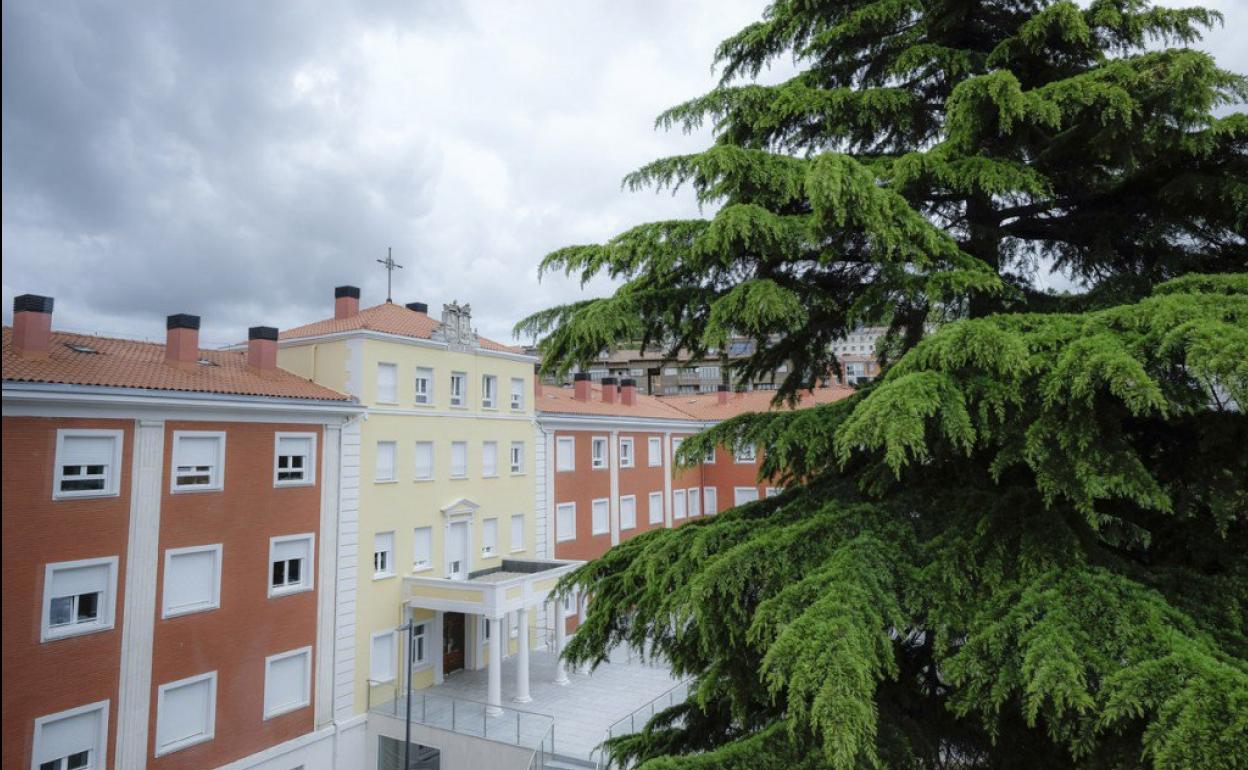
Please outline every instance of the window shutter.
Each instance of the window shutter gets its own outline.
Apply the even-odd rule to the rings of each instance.
[[[299,558],[306,559],[308,556],[308,541],[305,539],[293,540],[281,541],[274,544],[273,551],[273,559],[280,561]]]
[[[215,466],[218,461],[218,455],[219,439],[214,437],[181,437],[178,442],[178,450],[174,465],[181,466]]]
[[[114,456],[114,439],[110,437],[98,436],[66,436],[63,442],[63,450],[60,465],[112,465]]]
[[[55,570],[53,576],[50,596],[66,596],[96,592],[107,593],[110,571],[109,565],[100,564],[89,566]]]

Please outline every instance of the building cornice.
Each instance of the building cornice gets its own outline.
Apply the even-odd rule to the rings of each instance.
[[[279,347],[297,347],[303,345],[361,338],[453,352],[463,352],[469,354],[527,363],[537,363],[540,358],[530,355],[496,350],[480,347],[464,350],[443,341],[420,338],[365,329],[357,329],[339,332],[278,340]],[[244,346],[232,346],[239,349]]]

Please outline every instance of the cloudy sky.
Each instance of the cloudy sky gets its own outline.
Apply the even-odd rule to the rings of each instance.
[[[203,315],[205,343],[237,341],[253,323],[288,326],[329,315],[335,284],[361,285],[366,305],[385,300],[385,273],[375,261],[393,246],[396,260],[395,301],[427,301],[434,312],[451,299],[471,302],[480,333],[505,341],[515,320],[535,310],[583,295],[578,283],[549,275],[539,284],[535,265],[544,254],[562,245],[600,241],[639,221],[698,214],[690,196],[621,191],[620,177],[655,157],[697,150],[709,137],[653,131],[658,111],[712,87],[711,56],[717,42],[760,15],[762,0],[528,0],[524,2],[427,0],[295,2],[92,2],[5,0],[3,10],[3,304],[7,323],[15,293],[54,295],[58,328],[163,339],[163,315],[183,311]],[[1232,37],[1248,29],[1248,0],[1204,0],[1227,15],[1227,25],[1204,41],[1223,67],[1248,73],[1248,49]],[[585,290],[600,295],[610,288],[601,283]]]

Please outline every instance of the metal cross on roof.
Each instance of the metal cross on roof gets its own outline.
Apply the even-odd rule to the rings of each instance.
[[[392,258],[392,251],[390,247],[387,248],[387,258],[384,260],[378,259],[377,262],[385,266],[387,273],[387,302],[392,302],[392,277],[394,269],[403,269],[402,265],[396,263]]]

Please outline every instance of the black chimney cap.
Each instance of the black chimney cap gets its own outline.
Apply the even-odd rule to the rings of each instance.
[[[35,312],[52,314],[54,301],[52,297],[30,294],[26,294],[14,297],[13,312]]]
[[[360,297],[360,288],[353,286],[346,285],[344,286],[339,286],[335,288],[335,298],[349,297],[359,299]]]
[[[586,372],[578,372],[573,374],[573,381],[587,381],[591,379],[590,373]]]
[[[276,341],[278,338],[278,329],[274,327],[262,326],[255,326],[249,328],[248,340],[265,340]]]
[[[427,303],[419,302],[410,302],[405,305],[408,309],[418,313],[427,314],[428,310],[428,306]]]
[[[636,380],[632,378],[622,378],[619,383],[621,387],[636,387]]]
[[[613,376],[608,376],[601,379],[601,385],[618,385],[618,379]]]
[[[200,326],[200,317],[196,315],[186,314],[175,314],[167,316],[167,330],[178,329],[182,328],[186,329],[199,330]]]

